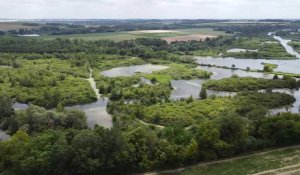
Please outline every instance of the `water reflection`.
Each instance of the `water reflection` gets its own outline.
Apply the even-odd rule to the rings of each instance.
[[[139,65],[123,67],[119,67],[115,68],[105,71],[101,72],[101,74],[107,77],[111,77],[128,76],[132,76],[139,72],[142,73],[151,73],[155,71],[163,70],[169,68],[168,66],[156,65],[150,64],[146,64],[144,65]]]
[[[101,94],[99,94],[99,90],[96,88],[96,84],[93,77],[92,76],[92,71],[90,68],[90,76],[87,80],[89,81],[90,85],[94,91],[96,95],[97,99],[97,101],[92,103],[86,104],[80,104],[72,106],[65,107],[65,109],[76,109],[81,110],[86,114],[87,118],[87,124],[89,128],[94,128],[96,124],[97,125],[102,126],[106,128],[111,128],[112,126],[112,121],[111,116],[107,113],[106,108],[108,102],[108,98],[101,98]],[[12,107],[16,110],[23,110],[28,108],[29,106],[28,104],[20,103],[14,103]]]
[[[234,53],[245,52],[249,51],[247,52],[258,52],[257,48],[256,50],[246,49],[236,48],[231,49],[227,50],[228,53]]]
[[[0,130],[0,141],[8,140],[10,137],[9,135],[4,132],[5,131]]]
[[[172,87],[174,88],[172,92],[171,93],[171,99],[175,100],[183,98],[187,98],[191,96],[195,98],[199,98],[199,93],[201,90],[202,85],[206,80],[202,79],[204,80],[196,79],[198,80],[175,80],[171,81]],[[213,73],[213,74],[210,79],[213,80],[218,80],[232,77],[233,75],[237,75],[240,77],[252,77],[259,78],[272,79],[273,75],[272,74],[268,74],[257,72],[249,72],[241,70],[236,70],[220,68],[204,66],[198,66],[197,69],[208,71]],[[207,90],[208,95],[225,96],[232,96],[236,95],[236,93],[224,92],[220,92],[211,90]]]
[[[196,59],[197,63],[202,64],[211,65],[222,66],[231,67],[233,64],[237,68],[245,69],[250,68],[250,69],[263,70],[264,65],[262,65],[262,63],[266,63],[277,64],[278,66],[275,70],[275,71],[291,73],[300,74],[300,62],[299,57],[300,59],[300,54],[293,50],[293,48],[287,44],[290,40],[286,40],[281,38],[282,37],[274,36],[274,38],[280,41],[280,42],[286,50],[287,52],[297,57],[299,59],[293,60],[277,60],[257,59],[241,59],[229,57],[225,58],[202,57],[196,57]]]
[[[275,109],[271,110],[271,113],[274,114],[280,113],[283,112],[300,113],[300,90],[298,89],[299,90],[283,89],[277,89],[273,90],[273,92],[277,92],[289,94],[294,96],[296,99],[295,103],[289,106],[281,107],[283,108]]]
[[[94,79],[92,76],[92,69],[90,69],[90,76],[88,80],[97,97],[97,101],[89,104],[81,104],[68,107],[65,108],[68,109],[77,109],[81,110],[86,113],[87,119],[87,124],[89,128],[94,128],[96,124],[97,125],[102,126],[106,128],[111,128],[112,126],[112,120],[111,116],[107,113],[106,108],[108,101],[108,99],[106,98],[101,98],[101,94],[99,93],[99,89],[97,89],[95,80]]]
[[[112,120],[109,114],[107,113],[106,108],[108,100],[107,98],[102,98],[104,99],[98,99],[96,102],[88,104],[78,105],[73,106],[69,107],[66,107],[66,109],[77,109],[81,110],[86,113],[87,119],[87,123],[89,128],[94,128],[96,124],[97,125],[102,126],[106,128],[111,128],[112,126]]]
[[[30,105],[23,103],[19,103],[17,102],[13,104],[14,111],[15,110],[24,110],[28,108],[29,106]]]

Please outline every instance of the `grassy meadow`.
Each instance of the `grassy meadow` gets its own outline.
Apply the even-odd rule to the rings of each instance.
[[[239,158],[226,160],[224,161],[219,161],[215,163],[201,164],[187,168],[180,172],[158,173],[161,175],[197,175],[201,174],[210,175],[239,175],[254,174],[269,175],[278,173],[282,171],[288,172],[290,171],[294,171],[299,173],[300,151],[300,146],[297,147],[267,152],[266,153],[256,154]]]

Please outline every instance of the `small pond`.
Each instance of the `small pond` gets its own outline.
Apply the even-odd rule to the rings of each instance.
[[[99,94],[99,89],[97,89],[96,84],[93,77],[92,76],[92,69],[90,69],[90,76],[88,80],[97,97],[97,101],[92,103],[86,104],[82,104],[66,107],[66,109],[77,109],[81,110],[86,113],[87,119],[87,124],[89,128],[94,128],[96,124],[97,125],[102,126],[106,128],[111,128],[112,126],[112,120],[111,116],[107,113],[106,108],[108,101],[108,99],[106,98],[101,98],[101,94]]]
[[[0,130],[0,141],[8,140],[10,137],[9,135],[4,132],[5,131]]]
[[[107,77],[112,77],[127,76],[131,76],[135,75],[135,74],[140,72],[141,73],[151,73],[155,71],[158,71],[163,70],[169,68],[168,66],[156,65],[150,64],[146,64],[144,65],[136,65],[132,66],[120,67],[115,68],[101,72],[101,74]]]
[[[245,52],[249,51],[247,52],[258,52],[258,50],[243,49],[240,48],[235,48],[227,50],[228,53],[234,53]]]
[[[86,113],[87,119],[87,124],[89,128],[94,128],[95,124],[96,125],[102,126],[106,128],[111,128],[112,126],[112,120],[111,116],[107,113],[106,108],[108,100],[107,98],[102,98],[104,99],[99,99],[95,102],[88,104],[76,105],[68,107],[64,107],[67,109],[77,109],[81,110]]]

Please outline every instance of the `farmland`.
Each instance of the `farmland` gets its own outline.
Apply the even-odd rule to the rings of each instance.
[[[197,29],[189,29],[167,30],[156,30],[142,31],[120,32],[98,33],[83,34],[61,35],[44,35],[39,37],[39,38],[47,40],[56,39],[54,38],[73,39],[81,39],[89,41],[104,40],[112,40],[116,41],[129,40],[139,38],[162,38],[169,41],[169,37],[184,36],[190,36],[188,35],[196,36],[196,38],[192,37],[188,38],[188,40],[191,39],[196,39],[196,41],[200,35],[200,38],[207,38],[204,36],[210,36],[227,35],[223,32],[215,31],[211,28],[199,28]]]
[[[35,29],[39,28],[39,25],[35,25],[23,23],[17,22],[0,22],[0,31],[18,30],[21,29]]]

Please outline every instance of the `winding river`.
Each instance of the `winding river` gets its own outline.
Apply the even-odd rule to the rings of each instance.
[[[295,51],[292,47],[288,45],[289,40],[284,39],[278,36],[274,36],[274,39],[278,40],[283,46],[286,50],[286,51],[292,55],[296,56],[297,59],[291,60],[277,60],[257,59],[241,59],[230,57],[224,58],[218,57],[220,58],[206,57],[196,57],[196,62],[200,64],[231,67],[233,64],[237,68],[243,69],[247,69],[248,66],[250,69],[263,70],[264,65],[262,65],[262,63],[266,63],[277,64],[278,66],[279,67],[275,69],[275,71],[282,72],[300,74],[300,54]]]

